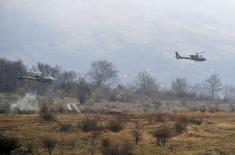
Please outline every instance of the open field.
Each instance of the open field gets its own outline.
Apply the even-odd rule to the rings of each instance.
[[[42,140],[46,138],[50,138],[56,141],[56,144],[52,154],[70,154],[79,155],[100,154],[104,153],[104,144],[103,139],[108,139],[117,147],[122,147],[126,146],[125,150],[128,150],[126,154],[143,155],[155,155],[159,154],[170,155],[215,155],[229,155],[235,154],[235,113],[198,113],[182,113],[160,114],[109,114],[103,115],[101,114],[57,115],[55,121],[46,122],[39,119],[38,115],[0,115],[0,134],[9,137],[16,137],[20,142],[22,146],[21,149],[32,149],[33,154],[48,154],[46,149],[43,145]],[[171,130],[171,135],[165,146],[161,146],[157,145],[155,137],[153,136],[155,131],[163,125]],[[107,126],[110,122],[110,120],[120,121],[123,126],[119,132],[112,132]],[[183,118],[188,118],[186,129],[181,132],[176,132],[175,122],[176,122]],[[133,131],[137,131],[141,135],[140,141],[136,145],[133,133]],[[93,120],[91,124],[92,127],[84,127],[81,124],[89,120]],[[198,118],[203,122],[197,123]]]

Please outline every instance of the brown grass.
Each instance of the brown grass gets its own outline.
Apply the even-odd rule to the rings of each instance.
[[[57,115],[57,121],[72,125],[73,129],[66,132],[61,132],[53,128],[58,127],[58,122],[54,121],[50,122],[41,122],[37,115],[0,115],[0,135],[17,138],[22,146],[26,148],[29,143],[33,144],[33,149],[30,149],[36,154],[48,154],[46,149],[43,146],[42,141],[45,137],[52,138],[57,140],[57,144],[53,150],[53,154],[90,154],[92,152],[98,155],[102,155],[102,149],[101,145],[104,138],[109,139],[113,145],[122,146],[125,141],[131,144],[135,144],[132,132],[134,130],[138,130],[141,134],[141,141],[139,141],[137,145],[131,145],[131,154],[145,154],[149,155],[162,154],[167,154],[171,155],[180,154],[180,155],[197,154],[201,155],[208,154],[219,154],[224,153],[229,155],[235,154],[235,113],[201,113],[196,112],[192,113],[177,113],[167,114],[171,116],[164,121],[149,123],[149,118],[153,114],[137,114],[125,115],[122,121],[124,120],[123,129],[118,132],[111,132],[108,130],[103,130],[95,131],[91,130],[85,132],[76,127],[80,122],[89,118],[93,119],[94,117],[98,119],[96,123],[98,127],[104,127],[109,120],[120,118],[115,115],[98,115],[91,114],[69,115]],[[167,142],[165,147],[158,147],[156,144],[156,140],[153,135],[156,129],[160,129],[160,126],[167,125],[174,133],[175,122],[177,121],[173,118],[178,118],[181,117],[185,117],[187,121],[187,130],[186,130],[180,134],[173,134],[171,138]],[[199,117],[202,122],[198,121]]]

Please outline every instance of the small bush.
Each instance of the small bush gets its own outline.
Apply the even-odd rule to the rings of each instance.
[[[5,155],[10,154],[10,152],[20,147],[20,143],[19,143],[18,139],[12,137],[8,138],[10,137],[1,136],[0,134],[0,154],[4,154],[2,155],[7,154]]]
[[[60,103],[58,104],[53,107],[53,111],[56,113],[61,113],[62,114],[67,112],[67,110],[64,104]]]
[[[185,122],[178,120],[180,121],[176,121],[175,124],[175,128],[177,133],[181,133],[186,130],[187,124]]]
[[[65,132],[67,132],[71,131],[72,127],[72,125],[67,123],[59,123],[58,131]]]
[[[176,116],[174,120],[176,121],[174,122],[183,122],[187,124],[190,123],[189,118],[190,117],[183,115],[179,115],[181,116]]]
[[[5,114],[6,114],[10,112],[10,107],[11,105],[12,104],[8,103],[7,99],[3,98],[2,99],[0,95],[0,113]]]
[[[35,147],[32,143],[32,142],[28,143],[26,145],[27,152],[30,154],[33,154],[33,151]]]
[[[148,119],[149,123],[156,123],[160,122],[161,123],[165,122],[166,118],[169,117],[167,114],[161,113],[157,113],[155,114],[151,114]]]
[[[101,150],[103,155],[132,155],[133,146],[130,142],[126,141],[124,143],[120,144],[116,144],[112,142],[108,139],[103,139],[101,145]]]
[[[180,117],[176,117],[175,122],[175,128],[177,133],[181,133],[186,130],[187,125],[190,124],[201,125],[203,121],[202,120],[200,117],[194,116],[186,117],[188,116],[178,116]]]
[[[171,133],[171,129],[170,128],[166,126],[163,126],[161,127],[155,131],[153,135],[156,139],[157,145],[161,146],[165,146],[165,145],[168,140],[172,135]]]
[[[98,126],[98,120],[94,118],[87,118],[83,120],[79,123],[79,127],[82,131],[86,132],[93,131],[98,131],[102,129]]]
[[[162,104],[162,102],[157,100],[155,100],[151,102],[155,105],[155,106],[158,110]]]
[[[16,148],[15,150],[11,151],[10,155],[32,155],[32,153],[28,152],[27,148],[23,147],[19,147],[21,148]]]
[[[116,118],[109,120],[109,122],[107,124],[107,129],[113,132],[118,132],[122,130],[123,128],[123,121],[121,119]]]
[[[132,133],[132,135],[135,141],[135,144],[139,144],[137,143],[142,139],[142,135],[140,131],[138,130],[133,130]]]
[[[174,152],[176,149],[178,147],[173,144],[170,144],[168,147],[168,149],[172,152]]]
[[[203,122],[202,118],[194,116],[193,116],[189,118],[189,122],[196,125],[201,125]]]
[[[74,139],[69,139],[71,140],[67,140],[66,143],[66,145],[70,148],[68,149],[72,149],[71,150],[75,148],[76,144],[76,140]]]
[[[196,107],[190,107],[189,110],[191,112],[196,112],[200,111],[200,108]]]
[[[52,110],[47,102],[43,102],[41,105],[40,109],[40,113],[39,114],[41,119],[45,121],[50,121],[54,120],[54,115]]]
[[[57,145],[63,147],[67,146],[66,147],[70,150],[73,150],[76,146],[76,139],[68,137],[63,137],[58,141]]]
[[[205,113],[206,111],[206,107],[205,106],[201,106],[199,109],[200,112]]]
[[[208,112],[213,113],[220,112],[220,109],[216,107],[210,106],[212,107],[208,107]]]
[[[135,129],[139,129],[141,126],[139,122],[140,121],[135,120],[137,121],[134,121]]]
[[[42,141],[43,147],[46,148],[49,154],[52,154],[53,150],[57,143],[57,140],[52,138],[46,137],[48,138],[44,138]]]
[[[235,106],[233,105],[231,105],[230,112],[235,112]]]

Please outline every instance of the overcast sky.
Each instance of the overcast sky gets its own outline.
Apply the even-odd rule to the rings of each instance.
[[[13,60],[17,59],[21,59],[29,65],[35,64],[38,61],[47,63],[60,65],[63,69],[70,70],[74,70],[78,72],[86,72],[91,61],[99,59],[105,59],[114,62],[117,67],[120,71],[120,77],[124,82],[128,76],[131,80],[136,75],[138,71],[146,70],[153,74],[163,86],[167,86],[175,77],[186,77],[192,82],[198,82],[202,81],[211,73],[217,72],[222,79],[224,83],[231,84],[235,83],[235,10],[235,0],[150,0],[146,1],[142,0],[0,0],[0,56]],[[197,52],[203,52],[208,61],[201,63],[190,62],[186,60],[178,61],[174,58],[174,51],[178,50],[184,55],[188,55]]]

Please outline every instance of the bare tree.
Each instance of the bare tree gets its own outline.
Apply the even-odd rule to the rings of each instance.
[[[5,91],[14,91],[16,90],[18,81],[17,78],[18,75],[16,74],[21,74],[25,72],[26,70],[26,66],[20,60],[16,61],[10,61],[6,59],[0,58],[0,91],[4,92]]]
[[[197,83],[195,84],[190,86],[189,89],[189,93],[191,97],[194,97],[200,100],[208,99],[208,95],[206,95],[204,87],[204,83]]]
[[[73,71],[66,71],[64,72],[59,75],[56,84],[57,82],[57,87],[67,93],[67,94],[72,93],[70,92],[74,89],[76,82],[77,78],[77,74]]]
[[[39,62],[38,61],[37,66],[33,66],[32,69],[33,71],[37,71],[42,73],[43,76],[51,76],[55,78],[57,78],[60,73],[60,67],[56,66],[58,65],[54,66],[51,66],[51,65]]]
[[[230,102],[235,102],[235,87],[233,86],[224,86],[223,89],[223,96],[225,101]]]
[[[135,84],[137,92],[138,92],[146,96],[149,96],[156,95],[159,89],[159,84],[157,83],[155,78],[150,74],[146,71],[141,71],[143,72],[139,72],[139,74],[138,74],[136,79],[135,80]]]
[[[178,78],[172,82],[171,88],[174,94],[175,94],[180,97],[182,97],[186,95],[187,95],[188,91],[188,86],[187,79],[185,78]]]
[[[80,75],[79,75],[77,83],[77,89],[76,87],[77,91],[77,97],[80,102],[80,104],[84,104],[87,99],[91,93],[90,85],[89,84],[86,79],[86,76]]]
[[[201,84],[197,84],[199,83],[193,85],[189,85],[189,92],[190,96],[194,97],[198,97],[200,95],[201,89]]]
[[[216,73],[212,74],[211,74],[207,80],[205,82],[204,87],[207,94],[208,95],[213,99],[214,99],[219,95],[217,94],[221,91],[222,87],[221,79],[219,77]]]
[[[118,75],[118,69],[117,71],[113,63],[105,60],[99,60],[91,63],[91,67],[89,73],[88,71],[88,76],[93,85],[97,87],[98,88],[112,85],[113,83],[117,81]]]

